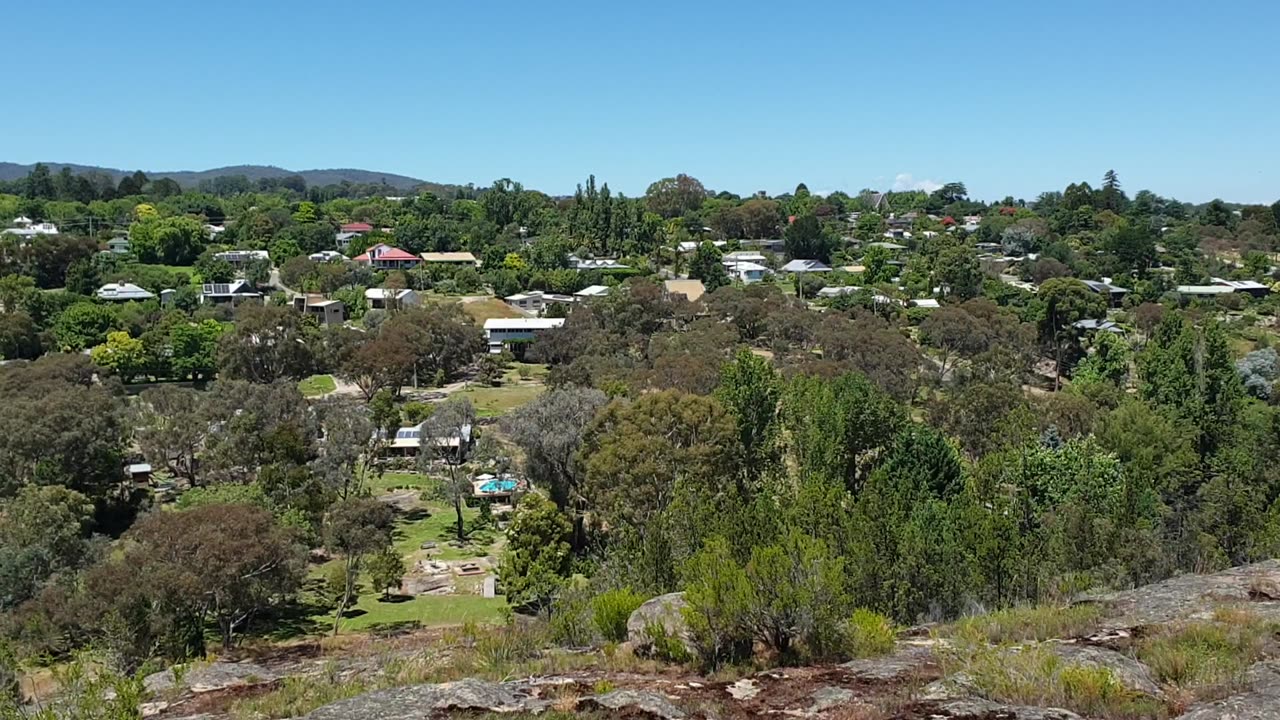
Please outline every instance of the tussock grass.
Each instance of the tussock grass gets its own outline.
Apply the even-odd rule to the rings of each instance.
[[[1087,717],[1109,720],[1161,720],[1168,717],[1168,708],[1161,701],[1127,688],[1114,672],[1106,668],[1071,663],[1056,654],[1046,645],[1034,644],[1021,647],[995,646],[962,642],[939,654],[946,675],[963,673],[978,695],[992,701],[1032,706],[1065,708]]]
[[[1210,620],[1165,628],[1140,640],[1136,648],[1138,658],[1150,667],[1158,681],[1183,691],[1198,700],[1216,699],[1230,694],[1244,686],[1248,667],[1263,657],[1268,636],[1278,629],[1243,610],[1222,609]]]
[[[1099,606],[1084,604],[1067,607],[1044,605],[1013,608],[965,618],[938,630],[937,634],[941,636],[956,636],[973,639],[981,638],[991,643],[1004,643],[1074,638],[1090,634],[1098,628],[1103,612]]]

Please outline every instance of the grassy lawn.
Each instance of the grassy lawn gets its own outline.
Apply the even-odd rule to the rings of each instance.
[[[336,391],[336,383],[333,377],[329,375],[314,375],[299,382],[299,389],[303,396],[308,398],[319,397]]]
[[[514,318],[527,317],[506,303],[496,298],[464,303],[462,305],[464,311],[471,316],[477,325],[482,325],[485,320],[497,318]]]
[[[505,597],[486,598],[476,595],[426,595],[408,599],[394,598],[390,601],[383,601],[380,594],[370,592],[363,594],[343,622],[341,628],[344,632],[393,627],[397,625],[412,624],[425,627],[459,625],[467,622],[486,623],[497,623],[501,619],[503,610],[507,605]],[[332,612],[317,620],[331,625],[333,618]]]
[[[369,486],[375,496],[394,490],[403,489],[426,489],[433,484],[429,478],[417,473],[387,472],[377,477],[370,477],[368,481]]]
[[[507,603],[503,597],[486,599],[481,596],[482,576],[452,578],[457,595],[427,595],[408,598],[399,596],[384,601],[379,592],[370,589],[367,578],[361,579],[362,592],[342,625],[343,631],[375,630],[411,624],[425,627],[461,624],[470,621],[481,623],[498,622]],[[492,530],[472,532],[472,542],[460,548],[450,545],[456,534],[456,516],[452,506],[440,501],[418,502],[416,509],[399,515],[393,533],[393,548],[404,558],[406,568],[412,570],[418,560],[429,558],[445,561],[468,560],[497,554],[503,544]],[[370,488],[376,496],[397,490],[428,488],[433,481],[419,473],[389,472],[370,480]],[[332,611],[313,614],[308,620],[320,628],[330,627],[333,621]],[[320,578],[333,562],[311,567],[311,577]],[[464,506],[464,521],[470,525],[480,511]],[[426,552],[420,548],[426,542],[438,542],[437,548]]]
[[[466,397],[471,401],[479,417],[499,417],[533,400],[546,389],[542,384],[517,384],[509,383],[497,387],[475,386],[452,393],[452,397]]]

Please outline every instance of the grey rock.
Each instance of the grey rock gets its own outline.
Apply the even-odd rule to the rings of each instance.
[[[403,687],[373,692],[336,702],[318,709],[305,716],[309,720],[421,720],[445,712],[469,711],[503,713],[510,712],[539,712],[549,705],[549,701],[532,698],[513,686],[472,679],[466,679],[457,682]]]
[[[216,691],[232,687],[270,683],[279,680],[279,676],[271,670],[252,663],[235,663],[215,662],[194,664],[184,671],[180,673],[180,684],[172,667],[144,678],[144,686],[147,691],[154,694],[179,687],[197,693]]]
[[[964,698],[944,701],[937,704],[931,709],[931,717],[951,718],[955,720],[1081,720],[1080,716],[1068,710],[1057,708],[1047,708],[1002,704],[976,698]]]
[[[644,603],[631,614],[627,622],[628,639],[635,653],[642,656],[652,653],[653,643],[648,631],[649,626],[657,624],[661,625],[669,636],[679,638],[689,653],[694,655],[695,651],[690,639],[689,630],[682,611],[687,605],[683,593],[671,593],[652,598]]]
[[[813,703],[808,710],[808,714],[815,715],[840,706],[848,704],[855,699],[855,693],[849,689],[837,687],[824,687],[812,692]]]
[[[1251,612],[1265,619],[1280,619],[1280,558],[1204,575],[1186,574],[1157,583],[1126,591],[1081,596],[1076,602],[1103,603],[1111,612],[1112,616],[1102,621],[1105,629],[1126,629],[1166,623],[1197,617],[1208,617],[1222,603],[1248,603]]]
[[[685,712],[676,707],[666,696],[654,692],[633,690],[617,690],[606,694],[580,699],[575,707],[580,711],[603,710],[618,712],[626,712],[634,716],[653,718],[661,720],[681,720],[687,716]]]
[[[945,701],[969,698],[977,694],[978,689],[972,678],[967,673],[959,672],[930,683],[920,690],[919,699],[926,701]]]
[[[856,679],[873,682],[894,682],[916,676],[934,660],[932,648],[926,646],[914,645],[900,645],[893,653],[880,657],[859,659],[844,663],[840,666]]]
[[[1104,668],[1112,671],[1118,680],[1128,689],[1154,697],[1161,697],[1163,692],[1147,667],[1135,659],[1115,651],[1098,647],[1065,643],[1056,643],[1049,645],[1054,653],[1069,663],[1075,665]]]
[[[1249,689],[1218,701],[1193,706],[1175,720],[1280,720],[1280,661],[1273,660],[1258,663],[1251,667],[1247,675]]]
[[[726,692],[735,699],[741,701],[749,700],[758,695],[761,689],[760,685],[754,680],[749,678],[744,678],[737,681],[726,688]]]

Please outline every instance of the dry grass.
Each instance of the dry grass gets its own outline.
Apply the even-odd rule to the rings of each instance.
[[[1239,690],[1245,683],[1248,667],[1263,657],[1268,636],[1276,632],[1276,628],[1246,611],[1224,608],[1216,613],[1214,619],[1166,628],[1144,638],[1136,646],[1138,658],[1152,669],[1158,681],[1174,688],[1179,694],[1194,700],[1218,699]]]
[[[1085,716],[1105,720],[1161,720],[1168,717],[1168,708],[1160,701],[1127,688],[1114,672],[1106,668],[1074,664],[1062,658],[1045,645],[1035,644],[1019,647],[995,646],[957,642],[947,651],[938,653],[946,676],[963,673],[981,697],[998,702],[1044,707],[1061,707]]]
[[[991,643],[1002,643],[1076,638],[1089,634],[1097,629],[1102,615],[1102,610],[1099,606],[1086,604],[1068,607],[1046,606],[1048,605],[1013,608],[962,619],[937,631],[938,636],[957,636],[972,639],[982,638]]]
[[[659,663],[638,658],[629,652],[591,653],[570,653],[548,648],[550,635],[545,624],[538,622],[515,622],[499,627],[483,627],[472,623],[442,632],[439,642],[413,655],[388,659],[376,673],[344,677],[335,664],[314,676],[290,678],[267,694],[236,701],[229,710],[230,717],[236,720],[269,720],[298,717],[329,703],[379,689],[454,681],[466,678],[506,681],[521,677],[561,675],[586,670],[619,673],[661,674],[663,668]],[[367,655],[377,649],[365,642],[359,648]],[[565,689],[567,699],[573,689]]]
[[[476,325],[483,325],[486,320],[498,318],[518,318],[527,317],[503,301],[496,298],[487,298],[489,299],[478,300],[462,303],[462,308],[474,321]]]

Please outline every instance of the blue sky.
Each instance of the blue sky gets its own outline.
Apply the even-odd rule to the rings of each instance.
[[[901,188],[962,179],[976,198],[1026,197],[1082,179],[1097,183],[1108,168],[1116,168],[1127,191],[1148,188],[1189,201],[1271,202],[1280,197],[1280,3],[1269,0],[1215,2],[857,2],[802,5],[751,0],[680,2],[346,2],[277,0],[217,2],[44,0],[10,3],[4,13],[10,36],[32,40],[8,44],[7,109],[0,114],[0,160],[73,162],[155,170],[199,169],[252,162],[292,168],[359,167],[440,181],[485,184],[505,176],[552,193],[568,193],[589,174],[633,196],[657,178],[687,171],[715,190],[782,192],[802,181],[815,191]]]

